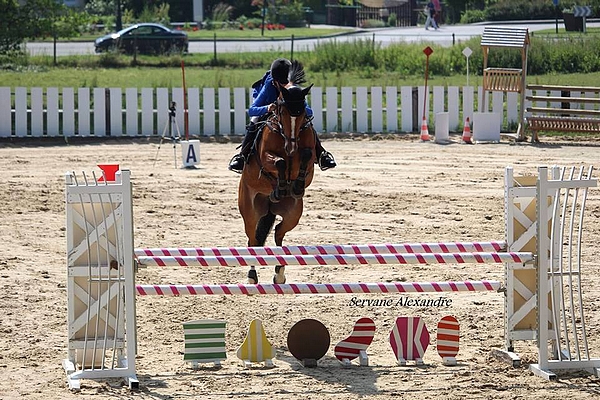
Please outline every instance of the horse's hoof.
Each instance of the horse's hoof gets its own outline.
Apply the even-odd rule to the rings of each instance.
[[[276,203],[280,202],[280,198],[279,196],[274,193],[276,192],[271,192],[269,196],[269,198],[270,202],[275,203]]]
[[[285,271],[285,267],[283,266],[276,266],[275,269],[275,274],[273,278],[273,283],[276,284],[285,284],[286,282]]]
[[[304,191],[303,189],[300,193],[296,193],[295,191],[292,191],[292,198],[296,199],[300,199],[303,198],[305,192]]]
[[[252,269],[248,271],[248,277],[247,275],[248,280],[248,284],[258,284],[258,278],[257,273],[255,269]]]

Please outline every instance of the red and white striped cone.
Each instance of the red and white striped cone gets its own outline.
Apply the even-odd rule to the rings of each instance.
[[[472,133],[470,127],[470,120],[468,116],[465,121],[464,127],[463,129],[462,142],[466,144],[473,144],[472,139]]]
[[[420,137],[421,141],[430,141],[430,137],[428,129],[426,117],[424,116],[422,121]]]

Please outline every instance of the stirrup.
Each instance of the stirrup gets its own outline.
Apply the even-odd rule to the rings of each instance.
[[[334,158],[332,154],[327,151],[323,151],[320,156],[318,164],[321,170],[324,171],[331,168],[335,168],[337,165]]]
[[[231,171],[241,174],[243,170],[245,162],[244,156],[241,154],[237,154],[232,157],[232,158],[229,163],[228,168]]]

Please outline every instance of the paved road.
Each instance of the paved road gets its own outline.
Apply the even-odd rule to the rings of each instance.
[[[378,29],[330,38],[294,40],[294,51],[301,51],[312,50],[317,43],[334,40],[338,41],[351,41],[360,38],[373,38],[384,47],[393,43],[404,42],[413,42],[434,43],[445,46],[450,46],[454,44],[482,34],[485,25],[450,25],[441,27],[437,31],[431,30],[427,31],[422,27],[408,27],[389,29]],[[216,43],[217,53],[226,53],[264,51],[290,52],[292,48],[292,42],[288,40],[274,40],[270,41],[220,41]],[[57,44],[57,56],[94,54],[94,47],[92,42],[62,42]],[[53,55],[53,43],[32,42],[27,45],[28,50],[31,55]],[[189,45],[189,53],[213,53],[215,44],[211,41],[192,41]],[[528,26],[531,31],[536,31],[556,28],[554,23],[524,23],[516,26]],[[588,27],[600,27],[600,22],[587,22]]]

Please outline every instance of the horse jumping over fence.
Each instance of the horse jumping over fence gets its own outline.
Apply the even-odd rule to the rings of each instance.
[[[311,184],[314,172],[315,152],[315,134],[306,113],[306,97],[312,86],[305,88],[298,86],[305,82],[302,64],[293,61],[289,75],[289,83],[280,90],[281,94],[275,105],[275,109],[267,119],[257,140],[256,149],[249,159],[240,179],[238,194],[238,207],[244,221],[245,231],[248,241],[248,246],[263,246],[275,222],[276,216],[281,216],[281,222],[276,225],[274,238],[277,246],[282,246],[284,235],[295,228],[299,222],[303,211],[303,196],[307,187]],[[285,266],[276,265],[273,282],[279,284],[285,283]],[[258,284],[258,276],[253,265],[248,273],[248,283]]]

